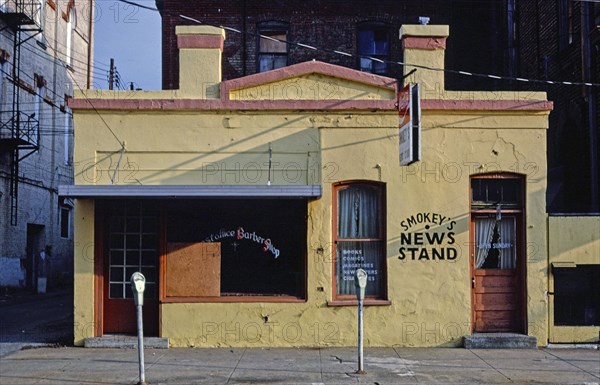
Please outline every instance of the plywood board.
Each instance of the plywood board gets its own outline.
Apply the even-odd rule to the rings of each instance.
[[[220,296],[221,260],[220,243],[167,243],[166,270],[166,297],[191,297]]]

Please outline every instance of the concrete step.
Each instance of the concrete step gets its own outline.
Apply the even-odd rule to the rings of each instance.
[[[514,333],[475,333],[472,335],[464,337],[464,347],[468,349],[492,349],[496,348],[501,349],[537,349],[537,337]]]
[[[138,345],[137,336],[121,335],[105,335],[101,337],[85,338],[84,341],[84,347],[89,348],[137,348]],[[169,348],[169,338],[149,337],[144,337],[144,348],[167,349]]]

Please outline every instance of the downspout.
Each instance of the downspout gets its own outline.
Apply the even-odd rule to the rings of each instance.
[[[598,163],[597,132],[595,102],[595,96],[591,86],[583,86],[584,101],[586,99],[588,110],[588,118],[590,169],[590,191],[591,195],[589,208],[591,212],[600,212],[599,195]],[[591,82],[592,74],[591,53],[591,40],[590,35],[593,31],[593,26],[590,19],[590,14],[589,10],[590,4],[581,2],[581,37],[583,82]]]

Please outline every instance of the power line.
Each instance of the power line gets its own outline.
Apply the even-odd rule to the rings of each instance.
[[[582,82],[556,81],[515,77],[487,74],[442,68],[428,66],[419,64],[415,64],[398,61],[393,61],[385,60],[367,55],[357,55],[346,52],[321,48],[298,42],[291,42],[286,40],[264,35],[247,32],[243,32],[237,29],[223,26],[219,27],[232,32],[240,34],[246,34],[291,45],[320,52],[331,53],[343,56],[367,59],[377,62],[429,70],[434,71],[461,75],[466,76],[486,78],[498,80],[506,80],[524,82],[549,84],[570,85],[600,86],[598,83]],[[179,15],[180,18],[191,21],[198,24],[209,25],[191,17],[183,15]]]
[[[552,80],[532,79],[527,78],[488,74],[434,67],[417,64],[413,64],[400,61],[395,61],[385,60],[367,55],[354,54],[338,50],[334,50],[317,47],[299,42],[292,42],[287,40],[240,30],[230,27],[220,25],[216,26],[208,23],[204,23],[194,18],[179,13],[178,17],[199,24],[221,28],[225,30],[239,34],[245,34],[299,47],[305,49],[348,57],[353,57],[366,59],[381,63],[411,67],[465,76],[491,79],[554,85],[600,86],[598,83],[584,82],[556,81]],[[116,0],[118,1],[152,11],[159,12],[158,9],[146,6],[127,0]]]

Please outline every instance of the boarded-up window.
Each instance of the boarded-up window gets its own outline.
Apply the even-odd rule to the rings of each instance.
[[[166,268],[166,297],[175,297],[216,296],[220,296],[220,266],[221,260],[220,247],[220,243],[170,243],[167,245]]]

